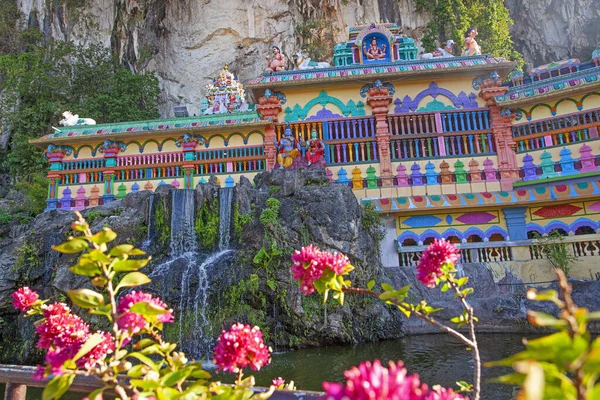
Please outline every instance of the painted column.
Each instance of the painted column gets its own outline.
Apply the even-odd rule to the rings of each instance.
[[[176,146],[181,147],[184,154],[184,158],[185,164],[182,166],[184,178],[184,189],[192,189],[194,188],[193,184],[195,172],[195,165],[191,163],[196,160],[195,154],[197,146],[205,143],[204,138],[190,135],[186,134],[181,138],[176,141]]]
[[[125,146],[123,143],[117,142],[106,141],[100,150],[104,154],[107,170],[103,171],[104,186],[104,193],[101,197],[105,205],[115,200],[116,196],[115,197],[114,183],[116,176],[116,171],[113,169],[117,166],[116,158],[122,146],[123,150]]]
[[[58,186],[61,181],[61,176],[59,172],[63,170],[63,160],[66,155],[70,155],[72,151],[72,148],[65,146],[59,146],[49,145],[46,152],[46,156],[50,163],[50,168],[47,177],[49,181],[48,192],[48,196],[46,202],[47,206],[45,211],[56,210],[59,201],[58,196]]]
[[[275,141],[277,141],[277,135],[274,124],[278,122],[278,117],[283,109],[282,105],[285,104],[285,96],[281,93],[267,89],[264,96],[260,97],[256,109],[260,114],[262,119],[266,122],[265,130],[264,145],[266,160],[266,171],[272,171],[277,159],[277,151],[275,145]]]
[[[516,144],[512,138],[511,123],[512,118],[501,114],[501,108],[495,104],[494,97],[505,93],[509,89],[506,87],[493,86],[496,84],[492,82],[490,87],[482,87],[480,95],[486,102],[489,109],[489,115],[493,139],[496,146],[496,151],[498,159],[498,170],[500,174],[500,185],[502,190],[513,190],[513,183],[519,179],[519,170],[516,157]]]
[[[526,223],[526,215],[527,207],[516,207],[514,208],[506,208],[502,210],[504,214],[507,226],[508,233],[511,240],[527,240]]]
[[[376,136],[378,148],[380,168],[380,176],[383,188],[393,187],[393,176],[390,149],[390,137],[389,128],[387,122],[387,116],[389,112],[389,104],[393,101],[388,87],[379,85],[373,85],[367,92],[367,104],[372,108],[372,112],[375,117],[376,123]]]

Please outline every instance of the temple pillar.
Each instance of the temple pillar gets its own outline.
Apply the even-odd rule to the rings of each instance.
[[[187,163],[182,166],[184,178],[184,182],[183,189],[193,189],[193,183],[195,171],[195,165],[190,162],[195,161],[195,154],[198,144],[204,144],[204,139],[201,137],[197,137],[187,134],[176,142],[177,147],[181,147],[184,154],[184,161]]]
[[[489,110],[490,120],[490,124],[496,148],[496,152],[498,160],[498,169],[500,176],[500,185],[502,191],[513,190],[513,183],[519,179],[519,170],[516,157],[516,144],[513,139],[512,135],[511,124],[512,117],[506,113],[501,113],[501,109],[495,102],[494,97],[505,93],[509,89],[506,87],[493,86],[489,87],[483,87],[479,95],[485,100]]]
[[[379,152],[380,176],[382,187],[393,187],[393,177],[390,150],[390,135],[387,120],[387,116],[389,112],[389,105],[392,101],[392,98],[387,87],[373,85],[367,92],[367,103],[371,108],[376,121],[376,136]]]
[[[63,160],[66,155],[70,154],[71,150],[70,147],[57,146],[49,145],[45,155],[48,159],[50,164],[50,169],[47,177],[49,181],[48,194],[46,201],[47,206],[45,211],[56,210],[59,201],[58,196],[58,186],[61,181],[61,175],[58,171],[63,171]]]
[[[278,117],[283,108],[282,106],[285,102],[285,97],[280,93],[271,91],[267,89],[264,96],[260,97],[258,101],[260,103],[255,107],[263,120],[270,120],[273,122],[266,125],[265,130],[264,145],[266,161],[266,171],[272,171],[277,160],[277,150],[275,144],[277,140],[277,135],[274,124],[278,122]]]
[[[117,166],[116,158],[121,148],[125,149],[123,143],[106,141],[100,151],[104,154],[107,170],[103,171],[104,187],[104,193],[101,197],[105,205],[115,200],[114,182],[116,178],[116,172],[113,168]]]

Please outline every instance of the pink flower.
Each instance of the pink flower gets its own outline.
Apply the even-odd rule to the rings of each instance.
[[[213,362],[217,365],[219,370],[235,373],[244,368],[250,366],[252,370],[257,371],[264,366],[270,364],[270,348],[264,345],[262,333],[258,327],[252,327],[238,323],[231,327],[229,331],[223,330],[218,339],[218,343],[213,350]]]
[[[345,384],[339,383],[324,382],[323,387],[326,393],[325,398],[329,400],[385,400],[390,399],[413,400],[464,400],[462,396],[454,394],[452,390],[448,390],[438,387],[431,392],[426,384],[421,384],[418,374],[408,376],[402,362],[389,362],[389,368],[383,367],[378,359],[372,362],[362,362],[358,367],[353,367],[343,374],[347,380]]]
[[[300,250],[296,250],[292,255],[292,265],[291,272],[294,279],[300,281],[300,290],[306,295],[310,295],[315,291],[314,282],[320,279],[324,272],[331,270],[337,275],[341,275],[349,270],[350,262],[346,255],[339,253],[332,253],[321,250],[311,244],[311,245],[304,247]]]
[[[448,389],[444,388],[439,385],[435,385],[432,390],[424,400],[466,400],[467,398],[461,395],[454,393],[453,389]]]
[[[279,377],[272,380],[272,386],[274,386],[277,388],[282,388],[285,384],[285,379]]]
[[[26,312],[39,298],[38,294],[34,291],[27,287],[22,287],[12,294],[13,302],[13,306],[22,312]]]
[[[103,341],[98,344],[89,352],[77,361],[77,367],[85,369],[89,369],[93,367],[99,362],[103,360],[107,354],[111,354],[115,348],[114,339],[111,334],[106,332],[98,331],[97,333],[103,336]]]
[[[167,311],[166,313],[160,314],[157,317],[158,321],[165,323],[170,323],[174,321],[174,317],[172,312],[164,302],[158,298],[153,298],[149,293],[132,291],[120,299],[117,307],[117,311],[120,315],[117,321],[119,328],[123,330],[127,330],[130,334],[137,334],[145,327],[147,322],[143,315],[129,311],[134,304],[142,302],[149,303],[156,307]]]
[[[442,264],[450,262],[455,263],[458,259],[460,255],[458,249],[451,243],[443,239],[439,240],[436,239],[424,252],[419,261],[417,268],[417,279],[427,286],[432,288],[435,287],[435,279],[442,275],[441,268]]]

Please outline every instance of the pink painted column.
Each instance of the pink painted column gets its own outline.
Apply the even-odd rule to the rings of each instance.
[[[446,156],[446,151],[444,139],[442,136],[438,136],[437,141],[438,139],[439,155],[440,156]],[[443,127],[440,113],[435,113],[435,117],[436,131],[438,133],[443,133]]]

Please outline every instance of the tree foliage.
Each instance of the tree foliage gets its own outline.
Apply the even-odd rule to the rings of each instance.
[[[69,110],[82,116],[94,118],[99,123],[158,118],[159,93],[158,80],[154,74],[135,74],[115,62],[108,49],[98,45],[80,46],[70,43],[45,39],[37,29],[19,29],[14,19],[15,10],[8,7],[0,11],[0,38],[12,34],[11,43],[0,45],[0,122],[4,133],[8,132],[11,138],[8,148],[4,150],[3,164],[17,180],[31,180],[34,176],[43,172],[47,166],[43,153],[30,145],[28,141],[50,133],[53,125],[57,125],[62,111]]]
[[[517,62],[520,67],[523,63],[523,56],[514,49],[514,44],[510,34],[510,28],[513,22],[503,0],[416,0],[417,11],[428,13],[432,18],[428,25],[423,38],[423,45],[426,51],[432,51],[440,43],[453,39],[460,47],[464,41],[464,35],[469,27],[477,27],[479,32],[477,39],[484,53],[513,60]]]

